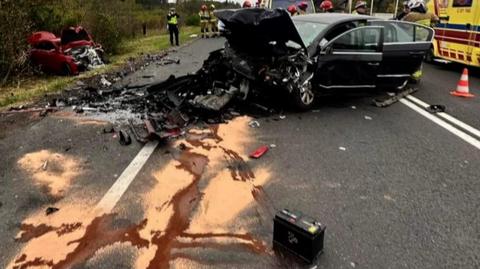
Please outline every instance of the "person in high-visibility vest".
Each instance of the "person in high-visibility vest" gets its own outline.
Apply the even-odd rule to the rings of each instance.
[[[212,34],[212,37],[218,36],[218,21],[214,13],[215,9],[215,5],[213,4],[210,5],[210,10],[209,12],[210,18],[209,22]]]
[[[423,0],[409,0],[408,5],[410,12],[403,17],[402,21],[414,22],[426,26],[431,27],[440,20],[434,13],[427,12],[427,8]],[[411,79],[414,83],[418,83],[423,75],[422,68],[424,66],[420,66],[418,70],[411,75]],[[417,32],[417,38],[422,34],[422,32]],[[425,37],[420,37],[421,38],[427,38]]]
[[[175,43],[178,47],[179,45],[179,35],[178,20],[180,16],[176,13],[175,8],[170,8],[169,12],[167,15],[167,20],[168,28],[170,36],[170,42],[173,47],[174,43],[174,36],[175,38]]]
[[[208,10],[207,11],[207,7],[205,4],[201,6],[201,9],[199,13],[200,20],[200,24],[202,36],[200,37],[205,38],[209,38],[209,30],[210,14]]]

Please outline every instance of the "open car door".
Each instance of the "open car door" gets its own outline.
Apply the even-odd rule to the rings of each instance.
[[[383,27],[379,26],[364,26],[351,29],[340,34],[329,41],[324,40],[320,41],[321,50],[318,59],[318,63],[316,73],[316,79],[315,83],[320,87],[325,89],[344,88],[375,88],[376,76],[382,60],[383,34]]]
[[[375,26],[382,26],[384,29],[383,58],[377,77],[377,86],[385,88],[400,88],[406,84],[413,73],[420,69],[423,59],[430,50],[432,46],[432,41],[434,34],[434,29],[422,25],[408,22],[396,21],[385,21],[380,20],[376,21],[370,21],[370,25]]]

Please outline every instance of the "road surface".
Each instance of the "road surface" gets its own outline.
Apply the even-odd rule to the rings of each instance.
[[[276,115],[258,119],[260,128],[249,128],[250,117],[242,116],[220,126],[196,126],[186,138],[163,145],[156,144],[119,146],[115,134],[104,134],[102,130],[110,124],[99,119],[62,111],[41,119],[35,114],[18,114],[0,118],[0,235],[4,242],[0,246],[0,268],[26,268],[38,265],[55,268],[310,268],[285,254],[272,252],[272,217],[276,209],[288,208],[300,210],[314,217],[327,226],[324,252],[315,263],[321,268],[480,268],[480,154],[478,130],[480,126],[480,75],[475,71],[470,77],[471,91],[478,96],[472,99],[457,98],[450,95],[460,76],[461,68],[457,66],[438,66],[426,64],[425,75],[417,93],[387,108],[376,108],[371,105],[371,96],[330,97],[322,99],[312,111],[304,113],[284,112],[285,118]],[[128,77],[119,83],[140,83],[164,79],[173,73],[177,75],[197,70],[210,51],[223,45],[220,39],[197,40],[170,55],[181,59],[181,65],[151,66]],[[447,114],[435,115],[424,112],[423,103],[445,105]],[[271,145],[270,151],[259,160],[248,159],[248,153],[262,145]],[[49,206],[60,209],[48,215],[44,214]]]

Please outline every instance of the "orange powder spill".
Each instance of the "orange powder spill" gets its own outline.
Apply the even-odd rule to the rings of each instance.
[[[20,168],[30,175],[35,183],[42,186],[46,186],[52,196],[63,196],[65,191],[69,187],[72,180],[81,174],[80,164],[81,160],[68,155],[53,152],[49,150],[42,150],[40,151],[26,154],[16,162]]]

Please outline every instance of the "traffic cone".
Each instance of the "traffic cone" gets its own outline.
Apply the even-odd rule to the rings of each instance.
[[[459,81],[457,85],[457,87],[455,91],[450,92],[450,94],[455,96],[462,97],[466,97],[470,98],[475,96],[469,92],[468,70],[467,68],[464,68],[463,72]]]

